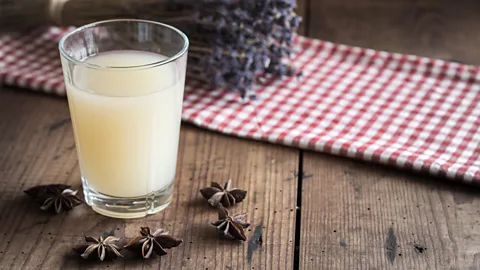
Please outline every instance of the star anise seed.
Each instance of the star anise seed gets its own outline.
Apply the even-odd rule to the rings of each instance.
[[[35,186],[24,191],[25,193],[34,199],[38,200],[42,202],[47,198],[53,195],[66,189],[70,189],[71,187],[70,185],[58,184],[51,184],[49,185],[43,185]]]
[[[89,236],[85,236],[85,242],[87,243],[74,248],[74,251],[80,254],[82,258],[87,259],[97,259],[103,261],[106,259],[113,259],[118,257],[122,258],[124,256],[119,252],[120,248],[114,243],[119,241],[120,239],[113,236],[109,236],[104,239],[101,235],[98,239]]]
[[[239,203],[246,197],[247,191],[236,188],[232,188],[232,181],[230,178],[226,183],[223,188],[221,185],[216,182],[212,182],[210,187],[204,188],[200,190],[201,194],[207,199],[209,204],[215,207],[220,203],[227,208],[234,205],[234,204]]]
[[[167,253],[165,249],[173,248],[179,245],[183,242],[182,240],[168,235],[168,232],[162,229],[158,229],[152,234],[149,227],[141,227],[140,233],[141,235],[134,238],[127,243],[124,247],[133,251],[137,251],[140,250],[143,258],[147,259],[151,256],[153,252],[160,256],[166,255]]]
[[[217,229],[220,232],[225,236],[232,239],[246,241],[247,239],[244,229],[249,227],[251,225],[245,221],[247,214],[239,214],[231,216],[229,212],[222,204],[218,204],[217,208],[218,212],[218,221],[212,223]]]
[[[70,189],[71,186],[59,184],[54,184],[48,185],[37,186],[24,191],[28,195],[35,199],[37,201],[42,204],[40,208],[45,211],[51,210],[58,214],[64,211],[68,211],[72,209],[82,203],[82,200],[76,196],[77,193],[78,192]]]

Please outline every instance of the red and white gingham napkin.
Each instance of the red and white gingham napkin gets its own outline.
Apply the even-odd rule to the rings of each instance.
[[[480,69],[476,67],[419,57],[352,47],[297,36],[296,45],[299,52],[292,61],[303,71],[303,79],[289,78],[274,81],[257,89],[257,100],[244,103],[239,100],[238,95],[220,90],[212,91],[192,82],[188,83],[184,99],[183,120],[199,126],[227,134],[376,162],[461,180],[480,183]],[[68,30],[55,28],[22,36],[5,36],[0,39],[0,76],[8,84],[61,95],[65,93],[57,46],[58,39]]]

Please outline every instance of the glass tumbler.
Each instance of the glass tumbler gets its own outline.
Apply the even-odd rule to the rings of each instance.
[[[167,207],[172,198],[175,175],[187,59],[188,39],[185,34],[171,26],[157,22],[125,19],[98,22],[81,27],[69,33],[61,39],[59,46],[70,111],[81,173],[85,202],[102,215],[119,218],[137,218],[158,212]]]

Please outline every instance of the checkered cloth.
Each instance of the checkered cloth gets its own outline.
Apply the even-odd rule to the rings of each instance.
[[[340,45],[298,36],[295,41],[299,52],[292,60],[304,73],[303,79],[289,78],[275,80],[256,89],[258,100],[244,102],[240,101],[238,95],[220,90],[210,90],[188,81],[184,101],[183,120],[202,127],[228,134],[385,164],[471,182],[480,183],[480,69],[476,67],[414,56],[390,53]],[[5,36],[0,39],[0,75],[6,85],[13,85],[61,95],[65,94],[57,46],[57,42],[66,30],[57,28],[51,28],[46,31],[39,31],[25,36]]]

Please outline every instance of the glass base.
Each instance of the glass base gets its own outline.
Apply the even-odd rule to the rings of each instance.
[[[87,182],[82,178],[85,201],[93,210],[102,215],[115,218],[128,219],[145,217],[145,216],[156,213],[166,208],[170,203],[172,199],[173,189],[173,183],[161,190],[153,192],[147,195],[138,197],[128,198],[122,198],[109,196],[98,192],[89,187]]]

